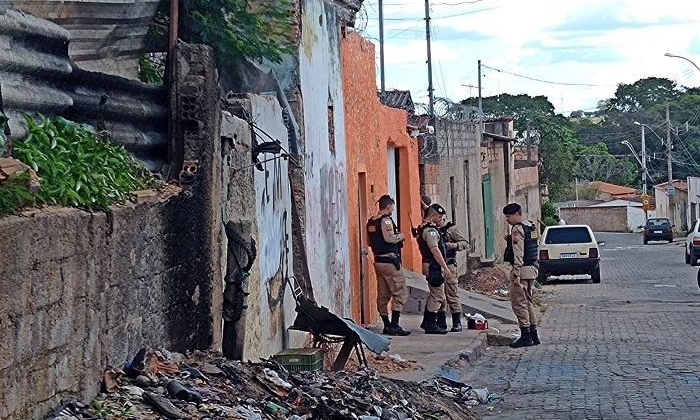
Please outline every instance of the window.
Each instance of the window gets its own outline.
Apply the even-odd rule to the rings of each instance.
[[[647,222],[647,226],[650,227],[667,227],[671,224],[670,223],[668,219],[649,219]]]
[[[545,244],[566,244],[589,243],[593,241],[588,230],[586,227],[563,227],[561,228],[555,228],[548,231],[545,241]]]

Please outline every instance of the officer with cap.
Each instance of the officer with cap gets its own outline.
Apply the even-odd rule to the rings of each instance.
[[[404,330],[399,324],[401,311],[408,295],[406,280],[401,268],[401,258],[400,251],[405,239],[403,234],[399,232],[398,228],[391,217],[396,202],[388,195],[384,195],[378,200],[379,210],[378,214],[369,219],[366,227],[370,246],[374,255],[374,266],[377,277],[377,308],[384,325],[383,334],[398,336],[408,336],[411,331]],[[387,308],[390,300],[392,311],[390,320]]]
[[[457,252],[464,251],[469,249],[469,243],[467,239],[458,227],[451,221],[447,221],[446,215],[442,215],[438,228],[446,246],[446,251],[445,260],[455,277],[451,280],[446,281],[445,286],[446,306],[448,306],[452,316],[452,332],[458,332],[462,331],[461,318],[461,304],[458,293],[458,275]]]
[[[424,314],[424,318],[421,325],[427,334],[446,334],[445,315],[444,307],[445,303],[445,296],[444,285],[445,281],[453,281],[456,277],[445,261],[446,249],[444,241],[438,230],[438,225],[446,212],[439,204],[431,204],[425,211],[424,222],[418,230],[418,243],[423,262],[423,272],[429,284],[429,295]],[[440,312],[443,316],[438,319]]]
[[[503,260],[512,264],[512,269],[510,277],[510,298],[513,311],[517,318],[521,332],[521,337],[509,346],[514,348],[525,347],[540,344],[536,324],[536,316],[532,298],[533,284],[538,274],[538,267],[537,263],[538,255],[538,230],[532,222],[523,220],[520,204],[510,203],[503,208],[503,213],[511,228],[511,234],[505,237],[508,242]]]

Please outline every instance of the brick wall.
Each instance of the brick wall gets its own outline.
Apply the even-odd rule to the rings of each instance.
[[[593,231],[604,232],[628,232],[627,211],[627,207],[573,207],[569,208],[561,208],[559,214],[564,219],[567,224],[581,224],[590,226]]]

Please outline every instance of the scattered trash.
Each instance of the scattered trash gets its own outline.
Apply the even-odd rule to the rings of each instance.
[[[470,399],[472,388],[460,382],[447,379],[421,384],[390,379],[379,375],[376,370],[358,367],[354,372],[343,371],[337,372],[315,371],[288,372],[276,362],[265,360],[258,363],[244,363],[225,359],[220,354],[196,351],[185,356],[170,352],[144,349],[121,369],[110,367],[104,371],[102,381],[109,393],[101,393],[90,406],[73,403],[63,406],[52,415],[51,420],[120,419],[139,420],[180,419],[233,419],[256,420],[277,418],[291,420],[354,418],[367,420],[450,419],[477,420],[468,407],[481,403],[482,395]],[[382,361],[388,366],[416,363],[395,354],[383,357]]]

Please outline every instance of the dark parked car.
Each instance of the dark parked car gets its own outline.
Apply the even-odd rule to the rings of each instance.
[[[668,241],[669,243],[673,242],[673,234],[672,230],[673,226],[667,218],[652,218],[648,219],[644,228],[643,239],[645,245],[650,241]]]

